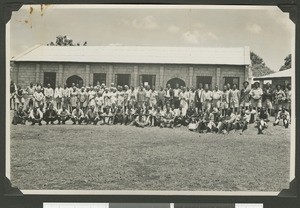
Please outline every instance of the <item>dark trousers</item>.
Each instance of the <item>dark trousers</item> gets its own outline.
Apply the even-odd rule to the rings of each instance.
[[[77,121],[79,125],[80,124],[84,121],[84,118],[82,117],[79,118],[75,117],[77,118],[73,117],[71,119],[73,122],[73,124],[76,124]]]
[[[30,121],[31,122],[33,123],[30,125],[35,125],[35,123],[39,123],[37,124],[42,125],[41,121],[43,120],[40,118],[31,118]]]
[[[66,121],[70,119],[70,116],[60,116],[59,115],[58,120],[59,125],[61,123],[61,121],[64,125]]]
[[[12,124],[14,125],[21,124],[25,124],[25,123],[27,119],[24,117],[14,116],[13,119]]]
[[[53,123],[55,123],[53,122],[57,120],[57,116],[53,117],[49,117],[47,116],[43,118],[45,119],[44,120],[46,123],[47,125],[50,121],[52,125]]]

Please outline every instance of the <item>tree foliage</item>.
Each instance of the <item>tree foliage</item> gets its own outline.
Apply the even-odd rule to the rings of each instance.
[[[80,43],[78,42],[75,44],[73,40],[65,35],[64,36],[60,35],[59,34],[56,38],[55,44],[54,42],[50,42],[50,43],[46,45],[55,46],[80,46]],[[86,46],[87,45],[87,41],[86,40],[83,44],[83,46]]]
[[[274,71],[273,71],[267,66],[266,65],[264,61],[260,56],[253,52],[250,52],[251,65],[250,67],[252,71],[252,75],[255,77],[263,76],[269,74],[274,73]]]
[[[283,66],[280,66],[282,67],[278,70],[280,71],[287,70],[285,69],[290,69],[291,67],[291,57],[292,59],[291,54],[289,54],[284,60],[285,62]]]

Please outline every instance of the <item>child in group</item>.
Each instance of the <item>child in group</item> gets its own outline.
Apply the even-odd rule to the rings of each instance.
[[[222,116],[226,116],[227,114],[227,110],[229,107],[229,100],[230,92],[227,88],[227,85],[224,85],[223,90],[221,97],[221,108],[222,112],[221,114]]]
[[[237,131],[241,130],[240,135],[242,135],[244,131],[248,128],[249,118],[250,117],[246,115],[246,113],[245,109],[241,109],[241,110],[240,114],[237,115],[235,120],[234,125],[235,131]]]
[[[274,126],[279,125],[279,124],[281,120],[285,128],[288,128],[290,120],[290,115],[288,111],[286,110],[284,106],[280,109],[279,110],[279,111],[276,117],[276,119],[274,123],[273,124]]]
[[[256,119],[257,111],[253,108],[251,104],[250,104],[248,108],[249,109],[245,111],[246,114],[249,118],[249,124],[250,124],[254,123]]]
[[[161,126],[159,127],[164,128],[164,127],[173,128],[174,126],[174,113],[175,112],[171,111],[170,104],[167,104],[165,114],[164,112],[163,118],[161,124]]]
[[[267,122],[269,122],[269,115],[267,109],[264,107],[262,107],[259,112],[257,116],[256,122],[256,126],[255,126],[258,130],[258,134],[263,134],[263,130],[267,128],[268,127]]]

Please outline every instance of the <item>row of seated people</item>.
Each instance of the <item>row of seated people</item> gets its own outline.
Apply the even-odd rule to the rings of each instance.
[[[233,112],[230,108],[226,111],[226,115],[222,117],[222,114],[218,108],[212,108],[204,112],[197,112],[194,107],[190,107],[184,112],[181,107],[177,109],[167,104],[165,110],[158,107],[152,109],[151,107],[145,108],[133,108],[130,104],[125,110],[122,106],[109,107],[105,107],[102,109],[97,109],[94,105],[90,106],[86,113],[78,106],[70,113],[65,106],[58,110],[51,103],[45,110],[43,107],[25,108],[25,109],[21,106],[15,111],[12,123],[15,124],[25,124],[27,120],[32,125],[42,125],[42,121],[53,124],[56,120],[60,124],[64,124],[70,119],[74,124],[92,124],[96,125],[99,123],[102,125],[120,124],[129,125],[133,125],[139,127],[155,126],[172,128],[182,126],[187,126],[189,130],[193,131],[204,132],[227,133],[232,130],[241,130],[241,133],[247,129],[249,124],[255,123],[259,134],[263,134],[263,129],[267,128],[267,122],[269,122],[269,116],[268,112],[265,108],[261,108],[258,113],[251,105],[247,110],[243,109],[239,112]],[[273,124],[276,125],[282,123],[287,129],[290,122],[290,116],[288,111],[283,107],[278,113]]]

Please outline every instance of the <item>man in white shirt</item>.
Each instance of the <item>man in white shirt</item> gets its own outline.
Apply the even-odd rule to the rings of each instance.
[[[215,106],[219,111],[220,109],[221,101],[222,91],[218,89],[220,88],[216,85],[215,88],[212,93],[212,105],[213,109]]]
[[[56,106],[57,104],[56,108],[58,109],[61,109],[63,94],[63,88],[59,85],[55,88],[54,97],[56,101]]]
[[[258,111],[262,106],[262,98],[263,92],[261,88],[260,89],[259,84],[260,83],[256,82],[255,81],[254,86],[251,90],[249,94],[250,94],[251,98],[251,103],[253,107],[254,108]]]
[[[45,96],[46,106],[48,107],[50,102],[53,100],[53,96],[54,94],[53,89],[52,89],[50,84],[48,83],[46,88],[44,88],[44,92]]]
[[[197,113],[201,111],[202,111],[202,100],[203,102],[202,98],[203,88],[203,84],[201,83],[200,82],[199,87],[195,93],[195,97],[196,111]]]
[[[35,102],[34,101],[35,107],[39,107],[44,104],[44,95],[41,91],[40,88],[39,89],[38,87],[36,91],[33,95]]]
[[[202,101],[203,99],[202,109],[203,111],[210,110],[211,106],[212,97],[212,93],[209,89],[208,85],[205,85],[204,91],[202,93]]]

